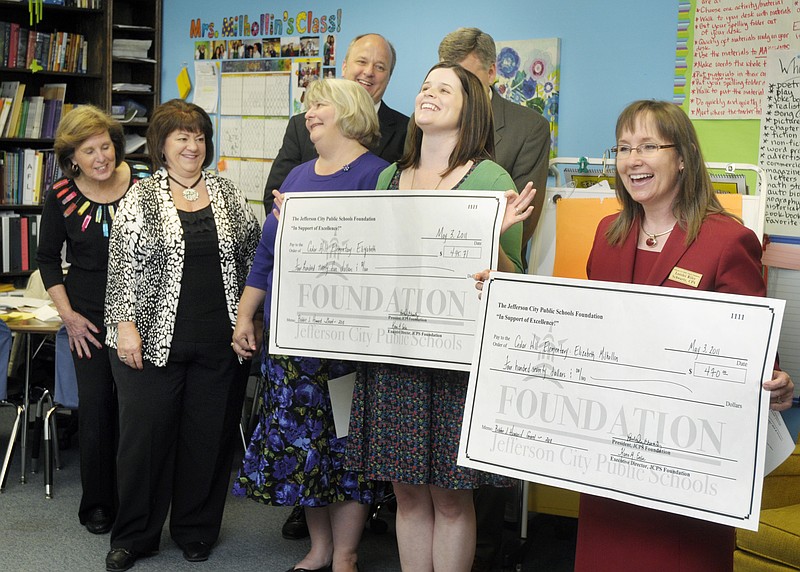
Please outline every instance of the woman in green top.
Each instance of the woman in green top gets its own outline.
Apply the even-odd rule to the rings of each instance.
[[[456,461],[469,373],[385,364],[364,364],[358,369],[347,451],[348,463],[364,472],[367,478],[392,482],[397,499],[397,534],[401,563],[403,570],[470,569],[475,545],[475,517],[471,490],[484,484],[507,485],[505,478],[457,466]],[[431,68],[416,99],[414,116],[405,153],[399,162],[384,170],[378,180],[378,189],[454,189],[507,191],[508,202],[501,231],[498,270],[521,273],[521,222],[533,211],[529,205],[533,195],[530,184],[517,196],[511,176],[491,159],[494,149],[491,107],[487,92],[477,78],[458,64],[443,62]]]

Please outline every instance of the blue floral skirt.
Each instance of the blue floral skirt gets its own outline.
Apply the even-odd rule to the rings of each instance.
[[[344,468],[346,437],[336,438],[327,379],[332,379],[353,371],[354,363],[303,357],[269,355],[262,369],[266,380],[264,393],[259,399],[258,412],[259,420],[233,486],[234,496],[245,496],[269,505],[289,506],[296,505],[315,507],[352,499],[367,504],[374,502],[374,486],[361,473]]]

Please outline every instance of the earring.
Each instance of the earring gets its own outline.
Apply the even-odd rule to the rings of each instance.
[[[74,176],[76,176],[80,174],[80,168],[77,163],[72,163],[71,168],[72,171]]]

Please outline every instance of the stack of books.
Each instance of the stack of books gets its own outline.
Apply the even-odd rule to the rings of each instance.
[[[36,269],[36,254],[38,247],[38,238],[41,218],[40,214],[23,215],[12,212],[2,212],[0,216],[0,271],[5,273],[26,272]]]
[[[31,67],[34,60],[46,71],[56,71],[78,73],[87,73],[88,43],[83,35],[75,33],[61,32],[55,31],[51,33],[28,29],[21,27],[19,23],[0,21],[0,67],[27,69]]]
[[[43,0],[43,4],[59,5],[63,6],[93,9],[98,9],[102,8],[102,0]]]
[[[55,132],[64,110],[64,98],[67,85],[62,83],[52,84],[46,84],[41,87],[39,95],[31,95],[25,97],[26,84],[16,81],[7,81],[0,83],[0,136],[7,138],[46,139],[54,138]]]
[[[16,148],[0,152],[0,204],[11,205],[38,205],[43,203],[46,192],[61,175],[54,150],[23,148]]]

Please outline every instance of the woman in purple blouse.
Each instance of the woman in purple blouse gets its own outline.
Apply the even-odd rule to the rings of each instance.
[[[343,469],[346,438],[336,438],[327,381],[354,371],[354,364],[331,360],[265,354],[262,367],[266,382],[264,394],[259,406],[259,420],[234,486],[233,493],[273,506],[300,506],[305,507],[312,547],[304,558],[289,570],[352,572],[357,570],[357,547],[373,495],[373,486],[359,473]],[[294,168],[281,186],[280,193],[374,189],[379,175],[388,163],[367,150],[379,137],[379,125],[374,105],[366,90],[355,82],[339,79],[324,79],[311,83],[306,94],[306,125],[319,157]],[[254,317],[263,301],[265,332],[269,324],[275,237],[278,223],[276,217],[268,215],[254,262],[240,304],[232,345],[238,355],[250,358],[260,345],[260,330],[254,324]]]

